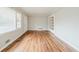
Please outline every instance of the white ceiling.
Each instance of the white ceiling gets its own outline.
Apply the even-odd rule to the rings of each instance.
[[[52,14],[53,13],[54,13],[60,9],[62,8],[59,7],[21,7],[20,9],[25,12],[28,16],[48,16]]]

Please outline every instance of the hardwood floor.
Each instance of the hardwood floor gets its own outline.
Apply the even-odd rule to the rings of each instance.
[[[64,51],[62,52],[66,51],[70,51],[70,50],[66,45],[62,44],[63,43],[59,41],[50,35],[48,31],[28,31],[23,37],[22,39],[21,39],[17,42],[10,48],[4,51],[11,52],[61,52]]]

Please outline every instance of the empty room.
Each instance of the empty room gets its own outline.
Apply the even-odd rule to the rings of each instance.
[[[79,7],[0,7],[0,51],[3,52],[78,52],[79,50]]]

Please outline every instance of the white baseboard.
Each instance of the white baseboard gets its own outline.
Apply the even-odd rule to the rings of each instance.
[[[4,46],[0,49],[0,52],[4,49],[15,41],[16,40],[13,40],[11,41]]]
[[[40,31],[47,30],[48,32],[48,29],[30,29],[28,30],[33,30]]]
[[[43,29],[43,30],[47,30],[54,34],[56,35],[54,36],[57,36],[60,40],[61,38],[61,41],[65,42],[67,44],[71,47],[77,52],[79,51],[79,49],[67,41],[63,40],[63,38],[62,38],[53,31],[54,30],[48,29]],[[0,49],[0,51],[1,51],[13,42],[16,40],[13,40],[6,45]],[[32,30],[36,30],[40,31],[42,30],[35,29],[29,29]]]
[[[21,34],[16,38],[16,39],[11,41],[1,48],[0,47],[0,52],[11,44],[21,36],[25,33],[25,32]],[[28,31],[27,29],[26,33]]]
[[[53,31],[53,30],[50,29],[48,30],[52,33],[62,41],[70,46],[75,52],[79,52],[79,49],[72,44],[65,40],[62,39],[64,38],[62,38]]]

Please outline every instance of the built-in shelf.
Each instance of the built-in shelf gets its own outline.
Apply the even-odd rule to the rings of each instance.
[[[54,30],[54,16],[50,17],[48,19],[48,28]]]

